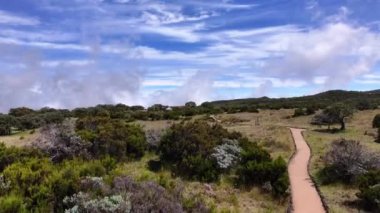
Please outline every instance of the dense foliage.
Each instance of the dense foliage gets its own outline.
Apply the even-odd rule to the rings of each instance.
[[[271,192],[275,195],[285,195],[288,188],[287,166],[285,161],[281,158],[273,160],[268,152],[255,143],[250,141],[239,134],[234,132],[230,133],[219,125],[210,125],[206,122],[202,121],[175,124],[164,134],[159,148],[161,161],[170,167],[174,173],[193,179],[210,182],[218,179],[220,174],[232,172],[236,174],[238,184],[248,186],[257,185],[262,186],[268,182],[271,187]]]
[[[262,149],[255,143],[251,143],[245,139],[241,142],[243,150],[241,157],[241,162],[237,169],[238,183],[246,185],[266,185],[270,187],[274,195],[278,196],[286,194],[288,187],[289,183],[287,171],[287,165],[285,161],[280,157],[274,160],[272,160],[268,152]]]
[[[12,129],[23,130],[28,130],[38,128],[47,124],[60,123],[64,120],[64,118],[69,116],[69,110],[59,110],[47,108],[42,108],[41,110],[37,111],[27,108],[23,107],[21,108],[17,108],[11,109],[8,115],[0,115],[0,135],[9,135],[12,133]]]
[[[131,177],[115,175],[116,161],[109,157],[98,159],[100,160],[85,160],[75,159],[54,163],[48,158],[44,157],[42,154],[28,148],[7,148],[2,144],[0,155],[3,168],[0,174],[0,212],[103,212],[186,212],[209,212],[209,210],[200,200],[196,201],[196,205],[190,206],[186,204],[186,200],[183,196],[182,190],[183,186],[171,185],[169,191],[161,186],[153,182],[136,182]]]
[[[375,170],[377,171],[371,171],[361,176],[358,181],[359,188],[360,192],[356,195],[362,200],[364,206],[370,210],[376,211],[374,212],[380,211],[380,170]]]
[[[197,121],[193,122],[181,123],[172,125],[163,136],[159,147],[160,153],[160,159],[165,163],[171,166],[175,172],[187,177],[204,181],[212,181],[218,179],[221,171],[216,160],[212,155],[214,151],[214,148],[223,143],[223,139],[237,139],[241,135],[237,133],[230,133],[219,125],[210,125],[203,121]]]
[[[91,143],[89,151],[94,157],[110,155],[118,159],[135,158],[139,158],[143,156],[148,145],[146,141],[145,134],[141,126],[124,122],[123,120],[114,119],[110,119],[106,117],[85,117],[78,120],[76,125],[78,134],[82,139]]]

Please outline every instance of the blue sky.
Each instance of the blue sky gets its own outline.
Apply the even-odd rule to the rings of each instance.
[[[7,111],[10,107],[25,106],[36,108],[45,106],[69,108],[107,103],[117,103],[149,105],[156,103],[176,105],[192,100],[199,103],[211,100],[266,96],[279,97],[306,95],[330,89],[370,90],[380,88],[380,12],[380,1],[374,0],[244,0],[190,0],[184,1],[162,0],[0,0],[0,111]]]

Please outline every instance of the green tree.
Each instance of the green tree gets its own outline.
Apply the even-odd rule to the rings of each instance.
[[[188,102],[184,105],[187,107],[191,107],[192,109],[192,107],[196,107],[196,103],[192,101]]]
[[[326,108],[323,112],[323,114],[327,115],[327,116],[331,121],[332,123],[336,123],[341,125],[341,130],[345,130],[346,126],[345,125],[346,119],[352,116],[353,115],[353,111],[352,107],[342,103],[338,103]]]
[[[25,107],[21,107],[19,108],[14,108],[10,109],[9,114],[10,115],[17,117],[19,117],[32,114],[36,112],[32,109]]]

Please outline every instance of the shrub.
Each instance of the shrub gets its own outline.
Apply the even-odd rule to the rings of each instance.
[[[141,126],[132,124],[126,124],[120,120],[112,120],[108,118],[100,117],[102,118],[88,118],[87,117],[78,120],[76,125],[77,127],[78,133],[82,138],[91,142],[91,152],[94,157],[99,157],[109,155],[117,159],[134,158],[139,158],[143,156],[148,145],[146,141],[145,134]]]
[[[25,204],[24,203],[22,198],[18,196],[14,195],[8,195],[10,196],[1,197],[0,200],[0,213],[24,213],[28,212]]]
[[[306,109],[306,113],[305,111],[306,115],[310,115],[315,114],[316,110],[317,110],[316,107],[307,107]]]
[[[51,124],[42,128],[40,132],[39,138],[33,142],[33,146],[37,147],[48,154],[51,158],[53,162],[59,162],[65,159],[72,159],[76,157],[86,158],[86,159],[90,158],[89,150],[92,144],[82,139],[77,135],[75,133],[74,122],[71,120],[67,120],[61,124]]]
[[[103,198],[97,198],[93,199],[89,194],[80,192],[70,197],[66,197],[63,201],[63,203],[72,207],[64,211],[68,213],[84,212],[101,213],[105,213],[120,212],[127,213],[131,212],[131,204],[128,196],[115,195],[102,197]]]
[[[113,182],[113,193],[129,193],[132,207],[131,211],[134,212],[184,212],[181,203],[181,195],[176,196],[171,194],[161,186],[153,182],[147,182],[137,183],[128,177],[116,177]]]
[[[271,158],[269,153],[255,143],[253,143],[245,139],[246,140],[241,140],[240,144],[243,149],[239,166],[237,168],[237,184],[242,185],[248,186],[257,185],[261,186],[265,184],[269,183],[273,195],[278,196],[282,196],[286,195],[289,183],[288,179],[287,170],[287,165],[283,158],[279,156],[274,162]]]
[[[293,117],[297,117],[306,115],[306,113],[303,108],[299,108],[295,109],[293,116]]]
[[[190,122],[177,124],[173,124],[166,132],[163,136],[159,147],[160,157],[161,161],[172,168],[177,174],[190,178],[205,181],[209,181],[216,180],[221,172],[219,168],[216,160],[212,155],[214,152],[214,148],[223,143],[223,138],[234,139],[241,137],[241,135],[239,134],[230,133],[219,125],[210,125],[204,121],[196,121],[194,122]]]
[[[163,133],[162,130],[150,129],[146,131],[145,134],[149,150],[157,150],[159,146],[162,134]]]
[[[372,153],[367,150],[357,141],[343,139],[339,139],[332,143],[330,151],[326,153],[324,159],[326,167],[320,171],[319,176],[320,180],[324,183],[339,181],[348,183],[352,183],[356,178],[370,170],[380,168],[380,157],[377,153]]]
[[[380,128],[380,114],[377,114],[374,118],[372,124],[373,128]]]
[[[21,196],[30,198],[26,201],[26,205],[28,209],[36,210],[41,208],[48,209],[52,208],[53,194],[51,190],[45,183],[49,177],[53,172],[53,167],[51,163],[46,159],[31,159],[24,163],[15,163],[9,166],[4,170],[3,174],[6,179],[10,181],[12,190],[16,190]]]
[[[255,185],[263,185],[269,183],[271,187],[272,194],[276,196],[282,196],[286,195],[289,183],[287,172],[287,167],[286,162],[280,157],[273,161],[271,160],[260,161],[250,160],[243,163],[239,166],[237,171],[238,179],[238,184],[243,184],[248,186]],[[253,156],[252,156],[252,158],[258,158]]]
[[[242,150],[237,140],[223,139],[222,142],[223,144],[218,146],[214,148],[214,152],[210,155],[215,158],[220,169],[228,169],[233,166],[240,160],[240,154]]]
[[[360,177],[358,181],[360,191],[357,195],[359,199],[360,198],[363,203],[365,207],[371,210],[378,211],[380,210],[380,170],[376,170],[378,171],[371,171]]]
[[[373,125],[372,123],[373,128],[377,128],[378,129],[378,133],[377,137],[376,142],[380,143],[380,114],[378,114],[374,117],[373,121]]]
[[[7,124],[0,124],[0,136],[11,135],[11,126]]]
[[[5,168],[13,163],[18,162],[25,162],[34,157],[42,157],[43,155],[41,152],[35,149],[29,148],[23,148],[11,147],[7,148],[3,143],[0,143],[0,172],[2,172]]]

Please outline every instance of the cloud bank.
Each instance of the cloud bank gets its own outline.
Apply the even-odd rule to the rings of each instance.
[[[378,86],[380,71],[380,28],[376,28],[376,15],[370,16],[348,3],[342,2],[333,6],[315,0],[279,4],[267,1],[248,2],[242,1],[188,1],[184,2],[153,0],[97,0],[39,1],[25,0],[23,8],[17,3],[0,3],[0,66],[0,112],[5,112],[12,107],[26,106],[36,108],[47,106],[63,108],[70,108],[107,103],[117,103],[149,105],[156,103],[179,105],[189,101],[203,102],[217,99],[253,97],[268,95],[276,97],[302,95],[329,89],[374,89]],[[375,8],[380,8],[380,4],[374,3],[363,10],[371,11]],[[294,8],[303,8],[295,14]]]

